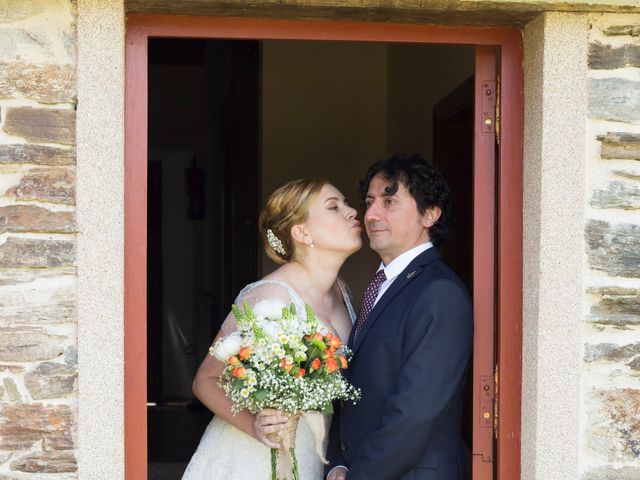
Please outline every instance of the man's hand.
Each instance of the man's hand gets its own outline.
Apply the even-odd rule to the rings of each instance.
[[[342,466],[338,466],[329,472],[329,475],[327,476],[327,480],[346,480],[347,476],[347,468]]]

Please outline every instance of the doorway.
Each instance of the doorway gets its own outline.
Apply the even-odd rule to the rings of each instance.
[[[328,163],[324,161],[331,155],[325,154],[319,161],[304,161],[313,156],[308,153],[326,152],[323,148],[340,146],[337,142],[331,143],[331,135],[319,135],[321,138],[312,138],[317,148],[303,148],[301,156],[286,155],[289,158],[296,158],[286,170],[282,168],[265,168],[267,139],[265,138],[266,129],[264,117],[267,110],[267,95],[263,95],[266,84],[264,62],[269,50],[276,51],[283,48],[295,51],[296,48],[303,52],[311,46],[322,46],[323,43],[328,46],[341,46],[336,40],[348,40],[348,43],[342,43],[341,53],[360,47],[374,50],[386,47],[386,56],[368,53],[375,61],[386,57],[387,72],[386,72],[386,89],[380,89],[379,91],[385,90],[387,125],[381,130],[378,125],[378,132],[383,131],[386,135],[386,149],[379,147],[380,155],[364,155],[358,150],[358,143],[349,138],[342,146],[348,154],[349,163],[341,163],[341,166],[350,166],[354,159],[358,158],[358,154],[362,154],[363,168],[355,169],[362,173],[373,159],[383,158],[389,152],[402,151],[421,151],[435,159],[434,152],[429,152],[429,148],[433,150],[433,145],[429,145],[428,148],[420,146],[420,148],[414,148],[430,133],[433,126],[434,104],[453,93],[468,77],[463,77],[459,83],[450,83],[441,95],[437,96],[430,108],[422,110],[422,113],[427,112],[428,120],[416,120],[412,116],[420,112],[419,108],[403,111],[397,108],[402,101],[388,102],[394,93],[390,85],[396,82],[406,87],[407,85],[401,82],[408,80],[417,80],[413,77],[399,74],[394,80],[390,65],[402,64],[402,57],[413,59],[416,57],[406,52],[411,51],[419,57],[420,48],[433,49],[457,48],[459,51],[466,49],[470,52],[473,59],[474,43],[488,43],[488,44],[502,46],[502,64],[518,65],[519,49],[512,44],[518,44],[513,31],[505,31],[505,29],[495,29],[494,38],[485,30],[438,28],[437,27],[401,26],[401,25],[348,24],[325,24],[321,29],[319,24],[307,24],[306,22],[257,21],[254,26],[250,20],[233,20],[233,19],[200,19],[191,25],[189,18],[169,22],[162,18],[144,17],[143,15],[129,20],[128,45],[127,51],[127,184],[126,222],[127,227],[125,235],[127,254],[126,284],[127,284],[127,314],[126,353],[128,359],[140,356],[140,345],[148,345],[150,365],[153,358],[164,358],[167,351],[173,351],[173,355],[190,355],[193,352],[193,362],[182,362],[188,371],[188,364],[194,369],[199,360],[195,360],[195,347],[186,335],[183,338],[184,345],[174,345],[172,350],[165,345],[171,343],[163,341],[165,337],[176,338],[181,336],[176,334],[179,329],[166,320],[162,320],[161,334],[153,331],[154,327],[150,323],[140,324],[132,319],[149,311],[143,318],[167,318],[168,308],[161,307],[158,313],[158,305],[154,307],[151,302],[141,301],[139,293],[141,291],[140,280],[146,281],[148,277],[167,279],[167,267],[161,262],[155,265],[152,257],[162,258],[162,252],[169,250],[166,238],[162,236],[163,215],[162,210],[169,210],[161,206],[172,205],[176,207],[176,203],[169,197],[177,191],[175,187],[169,188],[167,182],[162,181],[164,177],[173,180],[175,185],[181,184],[182,203],[185,201],[184,196],[187,196],[187,201],[193,204],[187,204],[187,221],[192,223],[185,224],[190,225],[190,230],[195,231],[194,238],[212,229],[205,225],[209,217],[211,222],[227,227],[224,216],[224,206],[222,212],[218,209],[216,214],[216,205],[211,206],[208,199],[213,190],[204,187],[204,198],[198,191],[198,185],[209,185],[207,182],[212,182],[211,171],[207,175],[207,169],[210,168],[214,157],[210,154],[217,149],[230,148],[223,145],[208,145],[208,147],[203,147],[203,151],[209,148],[209,156],[188,145],[152,145],[151,141],[153,133],[151,130],[153,119],[150,117],[153,110],[152,93],[153,69],[151,64],[153,54],[153,32],[161,32],[160,37],[218,37],[220,40],[212,40],[204,43],[218,43],[215,47],[220,47],[222,41],[232,45],[242,43],[259,45],[260,73],[259,89],[261,123],[258,129],[252,130],[251,127],[237,138],[236,148],[246,145],[246,131],[258,132],[253,138],[258,139],[257,150],[260,154],[259,156],[253,156],[260,159],[263,167],[254,170],[260,172],[258,186],[255,191],[260,191],[260,197],[254,202],[250,202],[256,208],[272,188],[267,188],[267,179],[264,178],[264,172],[291,173],[286,179],[306,175],[329,177],[350,198],[356,195],[352,185],[342,186],[340,180],[324,174],[317,167]],[[141,379],[143,385],[151,387],[155,381],[157,386],[157,377],[164,378],[164,373],[142,371],[135,366],[135,362],[127,361],[126,383],[126,451],[127,478],[145,478],[147,468],[146,462],[141,463],[147,456],[147,443],[149,444],[149,460],[160,460],[153,463],[182,463],[180,461],[162,462],[162,454],[155,457],[152,456],[158,454],[153,450],[150,438],[147,438],[147,429],[140,425],[140,414],[148,408],[142,409],[140,399],[152,400],[150,392],[141,391]],[[501,244],[502,249],[499,253],[495,263],[509,275],[497,275],[496,284],[500,293],[509,293],[509,287],[518,289],[517,263],[521,246],[519,247],[518,240],[502,234],[499,230],[497,233],[498,240],[505,240]],[[506,208],[496,209],[500,220],[495,224],[498,228],[501,223],[511,219],[516,227],[521,223],[521,209],[517,208],[520,203],[517,201],[518,192],[506,189],[503,192],[502,183],[505,180],[499,179],[500,184],[493,193],[499,196],[498,205],[504,204]],[[521,156],[518,150],[518,133],[505,140],[501,148],[501,161],[506,152],[512,163],[501,170],[508,178],[517,180],[509,183],[517,189],[519,179],[518,161],[521,161]],[[147,403],[152,404],[149,407],[159,408],[160,406],[185,409],[189,405],[197,412],[189,398],[176,398],[174,395],[167,395],[169,386],[167,382],[167,393],[156,388],[154,395],[155,400]],[[503,458],[506,471],[520,468],[517,465],[519,455],[513,454],[519,448],[519,443],[511,441],[503,447]],[[213,303],[207,295],[209,305],[202,309],[209,313],[199,313],[202,320],[199,325],[215,332],[215,321],[219,321],[222,316],[210,313],[214,310]],[[141,230],[141,223],[135,219],[141,219],[139,206],[147,203],[144,192],[131,187],[142,179],[149,186],[149,211],[141,217],[148,221],[143,224],[147,227]],[[345,276],[356,291],[361,289],[357,286],[359,282],[365,285],[370,276],[360,267],[354,268],[353,279],[345,272]],[[498,426],[512,431],[511,440],[519,424],[519,413],[516,407],[511,409],[507,419]],[[501,312],[515,309],[517,312],[519,295],[510,296],[510,300],[504,300],[505,304],[500,303],[496,310],[497,323],[501,326]],[[246,265],[254,265],[247,270],[249,277],[252,275],[250,271],[253,268],[254,276],[250,281],[269,267],[262,260],[244,262]],[[504,84],[506,88],[502,90],[510,94],[518,95],[518,72]],[[300,100],[306,98],[305,95],[297,96],[291,94],[291,88],[284,92],[288,102],[291,102],[291,109],[286,111],[294,111],[294,107],[301,107]],[[415,42],[424,42],[427,38],[436,38],[441,43],[466,44],[470,46],[457,45],[452,47],[424,44],[416,45]],[[505,112],[502,119],[514,122],[511,126],[519,126],[518,115],[521,114],[516,107],[515,111]],[[206,269],[211,275],[212,267],[203,261],[199,263],[200,273],[194,273],[195,270],[185,274],[196,279],[199,276],[207,275],[201,271]],[[509,319],[509,328],[501,328],[498,333],[510,335],[509,328],[518,330],[518,315]],[[145,271],[140,270],[140,260],[131,256],[134,251],[146,252],[148,261],[144,263]],[[202,247],[205,243],[202,238],[189,240],[188,238],[180,240],[194,246],[191,253]],[[259,41],[238,42],[230,38],[263,38],[268,39],[276,38],[286,41],[263,40]],[[517,379],[518,386],[506,389],[511,398],[519,398],[519,378]],[[410,120],[403,127],[402,124],[389,121],[389,118],[394,118],[392,114]],[[169,169],[175,169],[167,176],[156,171],[159,170],[162,172],[164,164],[163,162],[171,162]],[[193,415],[194,418],[200,415],[201,419],[192,423],[206,425],[206,412]],[[494,455],[490,454],[479,459],[493,466]],[[140,138],[147,138],[146,121],[149,119],[149,149]],[[504,470],[499,462],[497,466],[497,478],[516,478],[512,476],[502,476],[501,469]],[[225,233],[219,247],[223,252],[223,259],[229,253],[225,249]],[[359,90],[370,88],[375,82],[361,82]],[[376,267],[369,259],[362,259],[362,264],[371,267],[371,272]],[[515,260],[516,266],[510,270],[504,259]],[[199,340],[208,341],[206,333],[198,329]],[[333,40],[332,42],[300,42],[294,40]],[[224,205],[234,204],[228,200],[227,193],[222,194]],[[273,58],[280,61],[287,57],[281,52]],[[157,344],[159,338],[162,348],[154,347],[151,338],[154,337]],[[380,39],[386,36],[394,40],[390,43],[380,42]],[[431,80],[435,82],[445,77],[444,75],[431,76]],[[207,50],[200,61],[206,69]],[[249,159],[253,150],[250,148],[245,152],[245,159]],[[429,85],[428,81],[417,82],[423,91],[425,85]],[[415,63],[408,62],[409,71],[415,71]],[[373,106],[381,104],[378,96],[374,96]],[[206,109],[208,115],[216,116],[215,109]],[[300,82],[300,85],[309,88],[316,84]],[[168,475],[178,475],[166,478],[179,478],[178,469]],[[471,395],[477,397],[475,379]],[[283,81],[274,82],[275,87],[283,88]],[[307,119],[299,115],[296,118],[298,124]],[[187,436],[196,439],[200,437],[192,431]],[[503,284],[503,277],[512,279],[510,284]],[[310,78],[322,77],[321,72],[315,72]],[[369,143],[375,143],[379,137],[369,137]],[[156,182],[156,193],[151,192],[152,182]],[[415,127],[420,133],[412,136],[412,128]],[[147,94],[149,95],[149,112],[146,111]],[[326,79],[325,86],[331,86],[331,78]],[[458,251],[458,247],[469,250],[469,246],[459,245],[455,250]],[[146,51],[146,43],[149,38],[149,56]],[[409,102],[409,107],[415,107],[418,102]],[[153,210],[153,205],[161,205],[160,210]],[[156,424],[156,427],[149,425],[149,433],[162,422]],[[280,128],[276,133],[284,134],[287,131]],[[473,287],[471,278],[465,279],[472,288]],[[153,284],[143,290],[148,294]],[[195,302],[196,305],[207,304],[207,301]],[[247,218],[250,218],[250,207],[246,210]],[[229,300],[219,302],[221,306],[229,303]],[[282,103],[274,103],[282,111]],[[498,442],[498,458],[500,458],[500,442]],[[236,218],[236,225],[241,225],[239,217]],[[323,69],[334,74],[337,70]],[[403,140],[393,143],[397,138],[404,137]],[[274,145],[285,145],[281,140]],[[517,362],[510,367],[518,369]],[[329,126],[337,127],[329,122],[324,122]],[[478,146],[476,144],[473,151],[478,152]],[[356,58],[365,58],[361,53]],[[182,396],[186,390],[182,385]],[[198,211],[198,205],[205,206]],[[211,94],[211,89],[203,93]],[[430,123],[430,128],[422,128]],[[168,138],[161,134],[158,138]],[[273,181],[275,185],[284,183]],[[148,73],[148,92],[146,83]],[[519,405],[512,402],[511,407]],[[282,155],[275,161],[280,162]],[[171,62],[165,58],[162,62]],[[358,41],[366,40],[366,44]],[[233,138],[226,134],[225,138]],[[394,131],[400,135],[394,136]],[[365,145],[365,148],[370,148],[370,145]],[[231,282],[226,282],[227,285],[232,285]],[[195,328],[192,326],[192,336]],[[268,123],[272,127],[275,123]],[[220,171],[220,164],[216,167]],[[473,63],[470,71],[473,72]],[[476,105],[476,114],[479,113]],[[144,168],[141,162],[144,159]],[[393,55],[394,50],[398,56]],[[346,102],[347,107],[351,102]],[[476,100],[478,97],[476,88]],[[445,251],[445,255],[451,255]],[[493,204],[494,198],[490,199]],[[150,382],[146,381],[149,376]],[[184,21],[181,28],[180,23]],[[500,348],[498,350],[500,359]],[[351,127],[354,133],[356,130]],[[220,194],[220,187],[217,191]],[[349,120],[349,116],[344,119]],[[196,226],[200,222],[200,227]],[[144,241],[144,246],[140,241]],[[482,478],[492,478],[484,476]]]
[[[276,267],[262,252],[256,222],[259,210],[269,193],[290,179],[306,176],[326,178],[344,192],[354,206],[361,202],[356,193],[356,184],[371,163],[396,152],[425,154],[443,171],[456,196],[457,215],[451,243],[444,246],[442,253],[472,291],[473,253],[472,221],[473,101],[474,48],[470,46],[338,42],[150,39],[149,47],[147,354],[149,480],[178,480],[212,414],[191,394],[191,381],[238,290]],[[348,261],[342,272],[358,298],[378,265],[378,258],[366,247]],[[465,435],[470,448],[472,395],[470,390]],[[442,108],[460,96],[464,106],[453,113]],[[448,142],[433,142],[446,129]],[[234,231],[234,225],[242,225],[242,236]],[[433,76],[433,65],[438,65],[440,76]],[[240,149],[246,152],[244,159],[237,156]],[[241,175],[234,165],[244,165]]]

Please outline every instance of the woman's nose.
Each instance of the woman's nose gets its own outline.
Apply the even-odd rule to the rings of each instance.
[[[352,219],[356,218],[357,214],[357,210],[352,207],[348,207],[347,217],[348,219]]]

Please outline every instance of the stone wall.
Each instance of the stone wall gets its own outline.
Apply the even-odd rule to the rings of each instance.
[[[75,188],[75,127],[76,61],[75,0],[0,0],[0,446],[0,478],[8,480],[29,478],[58,479],[76,478],[77,357],[76,353]]]
[[[587,202],[585,234],[588,271],[584,284],[588,300],[583,333],[584,342],[582,384],[582,429],[581,462],[584,480],[627,480],[640,478],[640,27],[640,15],[592,14],[589,38],[589,98],[587,128]]]

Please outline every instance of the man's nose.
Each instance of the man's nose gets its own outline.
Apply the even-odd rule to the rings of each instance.
[[[375,203],[371,203],[373,204],[368,205],[366,210],[364,214],[364,217],[365,221],[372,220],[378,220],[380,217],[380,209],[378,205]]]

